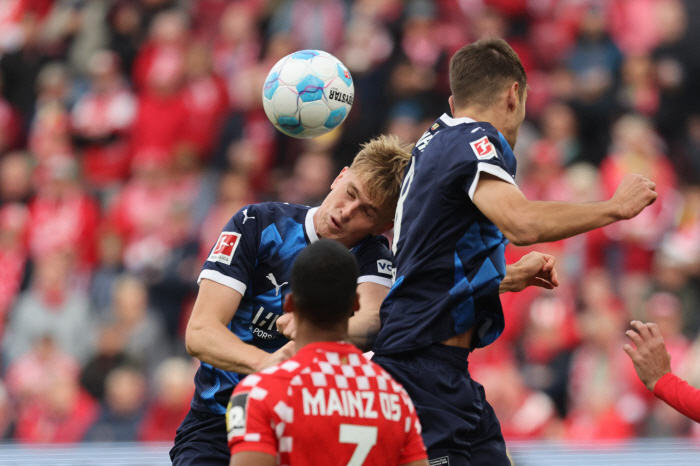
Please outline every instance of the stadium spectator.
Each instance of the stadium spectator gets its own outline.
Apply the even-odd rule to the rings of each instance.
[[[89,311],[89,300],[87,295],[72,283],[75,279],[73,261],[69,253],[55,252],[44,256],[37,263],[31,288],[20,295],[14,308],[3,341],[3,351],[6,361],[12,362],[29,351],[37,339],[47,335],[52,337],[58,347],[82,363],[86,362],[91,357],[95,338],[93,321]]]
[[[151,402],[139,427],[138,439],[142,441],[159,441],[168,442],[172,440],[179,425],[189,409],[189,402],[194,391],[193,377],[194,373],[193,365],[189,361],[178,358],[171,358],[162,362],[155,372],[154,377],[156,397]]]
[[[137,441],[138,427],[142,419],[145,400],[146,383],[143,374],[138,370],[128,367],[117,367],[108,374],[105,383],[105,399],[99,417],[86,434],[85,439],[89,441],[114,442]]]

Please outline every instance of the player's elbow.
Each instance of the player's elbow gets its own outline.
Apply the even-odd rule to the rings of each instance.
[[[519,247],[532,245],[538,243],[538,232],[534,223],[526,220],[522,220],[518,222],[515,222],[503,231],[504,236],[514,245]]]
[[[202,338],[201,335],[204,327],[199,323],[190,319],[186,328],[185,341],[186,350],[190,356],[200,359],[202,354],[202,346],[201,342]]]

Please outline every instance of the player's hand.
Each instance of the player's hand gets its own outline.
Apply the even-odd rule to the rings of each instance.
[[[627,174],[621,182],[611,200],[620,219],[630,219],[636,216],[645,208],[653,203],[657,199],[658,194],[655,190],[656,186],[655,183],[639,174]]]
[[[548,289],[552,289],[559,286],[558,276],[555,267],[555,260],[554,256],[537,252],[530,252],[524,256],[516,263],[506,267],[506,276],[502,282],[499,291],[500,293],[507,292],[518,292],[530,286],[536,286]]]
[[[259,371],[278,364],[282,363],[290,358],[296,354],[295,342],[290,341],[281,348],[268,356],[259,369]]]
[[[276,326],[278,331],[284,335],[287,339],[294,340],[296,337],[296,324],[293,313],[287,312],[278,318],[276,322]]]
[[[645,324],[638,321],[632,321],[631,326],[636,330],[629,330],[625,333],[635,344],[636,350],[629,344],[624,344],[624,350],[631,358],[638,376],[649,390],[653,391],[656,382],[665,374],[671,372],[670,361],[670,354],[667,352],[664,341],[656,324],[652,323]]]

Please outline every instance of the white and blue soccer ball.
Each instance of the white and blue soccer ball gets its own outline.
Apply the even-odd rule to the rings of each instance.
[[[323,135],[339,126],[345,119],[351,108],[354,97],[354,84],[349,71],[339,60],[329,53],[318,50],[303,50],[291,54],[278,61],[267,76],[262,93],[264,109],[268,117],[275,127],[285,134],[297,138],[311,138]]]

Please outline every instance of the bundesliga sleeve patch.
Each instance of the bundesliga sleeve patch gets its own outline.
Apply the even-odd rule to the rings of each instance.
[[[234,437],[244,436],[246,432],[246,416],[247,404],[249,392],[245,392],[234,395],[229,402],[226,414],[226,423],[229,440]]]
[[[227,265],[231,265],[232,259],[241,237],[241,233],[231,232],[222,232],[218,239],[216,244],[207,260],[211,262],[219,262]]]
[[[494,147],[489,140],[487,135],[475,141],[470,143],[471,146],[476,156],[480,160],[485,160],[497,157],[497,153]]]
[[[385,274],[391,276],[392,274],[392,265],[391,261],[384,259],[379,259],[381,260],[377,260],[377,263],[378,273]]]

